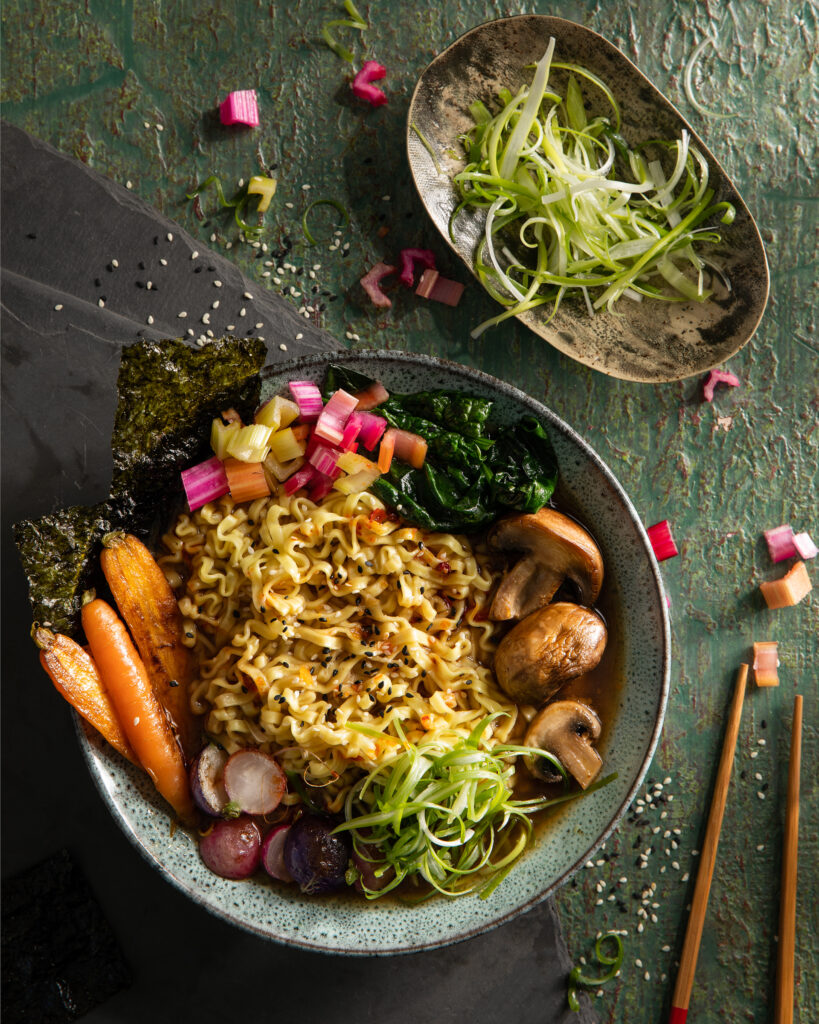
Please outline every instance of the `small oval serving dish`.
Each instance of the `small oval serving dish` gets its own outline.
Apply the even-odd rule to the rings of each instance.
[[[551,37],[555,37],[555,60],[580,64],[609,85],[621,111],[623,136],[632,147],[653,139],[678,139],[684,129],[709,164],[709,187],[715,188],[715,201],[732,203],[737,215],[730,226],[717,225],[723,241],[712,249],[730,283],[730,290],[713,274],[713,295],[704,301],[665,302],[653,299],[637,302],[621,298],[613,312],[602,310],[592,317],[582,301],[563,301],[553,319],[551,302],[520,314],[518,318],[557,349],[580,362],[609,375],[633,381],[664,382],[702,373],[724,362],[750,340],[760,321],[768,298],[769,276],[765,253],[755,221],[725,170],[677,109],[623,53],[597,33],[572,22],[548,16],[524,15],[487,22],[466,33],[434,59],[419,77],[408,112],[407,143],[410,168],[422,202],[444,239],[475,274],[475,255],[484,231],[485,213],[462,210],[453,224],[453,238],[449,233],[450,218],[460,199],[452,178],[465,167],[464,149],[458,139],[475,126],[468,107],[478,99],[488,105],[503,87],[514,93],[532,79],[532,68],[543,56]]]

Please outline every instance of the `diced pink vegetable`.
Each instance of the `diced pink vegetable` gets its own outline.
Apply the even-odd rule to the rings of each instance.
[[[428,447],[425,439],[419,435],[397,428],[394,432],[394,456],[410,464],[413,468],[420,469],[424,463]]]
[[[233,754],[227,761],[224,768],[224,787],[231,801],[237,804],[242,812],[253,815],[263,815],[271,813],[279,805],[286,791],[286,776],[274,757],[257,749],[245,748]]]
[[[314,479],[316,471],[314,466],[308,464],[289,477],[284,484],[284,490],[287,495],[291,495],[300,489],[307,487],[310,482]]]
[[[315,476],[308,489],[308,495],[311,500],[317,503],[323,499],[333,488],[334,478],[341,474],[337,470],[334,476],[329,476],[317,471]]]
[[[356,409],[357,399],[342,389],[338,389],[330,398],[320,414],[315,427],[315,436],[336,445],[340,445],[349,416]]]
[[[389,393],[382,383],[376,380],[366,389],[356,394],[357,403],[357,407],[359,411],[372,409],[386,401],[389,397]]]
[[[292,882],[292,877],[287,870],[284,861],[284,845],[290,829],[290,825],[280,825],[273,828],[264,839],[261,849],[262,864],[266,872],[272,877],[285,882]]]
[[[819,550],[806,531],[795,535],[793,540],[794,548],[801,559],[811,559],[815,557],[819,554]]]
[[[460,302],[465,286],[460,283],[441,277],[435,269],[428,269],[423,272],[415,293],[421,297],[440,302],[454,307]]]
[[[764,535],[772,561],[776,563],[796,556],[797,550],[794,544],[794,535],[790,525],[783,525],[779,527],[764,531]]]
[[[378,443],[387,427],[387,423],[385,419],[376,415],[366,412],[361,412],[357,414],[361,417],[361,429],[359,437],[361,442],[368,451],[373,451]]]
[[[320,391],[317,385],[310,381],[292,381],[288,386],[299,408],[299,414],[302,420],[307,421],[317,420],[323,408],[323,402]]]
[[[359,281],[361,285],[367,293],[375,306],[382,308],[390,308],[392,304],[388,296],[384,294],[380,287],[380,282],[386,277],[395,273],[396,267],[379,262]]]
[[[359,412],[353,412],[348,419],[339,447],[345,451],[350,451],[357,448],[356,440],[362,428],[362,421]]]
[[[336,468],[340,453],[336,448],[335,450],[326,445],[319,443],[309,456],[309,463],[320,473],[331,476]]]
[[[220,106],[220,119],[223,124],[228,125],[237,123],[255,127],[259,125],[259,119],[257,102],[255,90],[243,90],[230,93]]]
[[[740,386],[740,380],[736,375],[728,371],[713,369],[709,373],[703,384],[703,396],[705,401],[712,402],[717,384],[722,383],[734,387]]]
[[[648,528],[647,533],[657,560],[662,561],[677,556],[679,552],[672,536],[668,521],[664,520]]]
[[[382,90],[370,83],[383,79],[387,73],[384,66],[375,61],[369,60],[364,63],[360,71],[355,75],[351,87],[355,96],[370,103],[374,108],[387,103],[387,98]]]
[[[184,487],[190,510],[193,511],[214,500],[228,493],[229,486],[223,463],[218,457],[214,456],[204,462],[181,472],[182,483]]]
[[[401,267],[401,272],[399,278],[407,287],[412,287],[414,283],[414,265],[419,262],[423,267],[435,270],[435,257],[433,251],[414,248],[406,248],[400,251]]]

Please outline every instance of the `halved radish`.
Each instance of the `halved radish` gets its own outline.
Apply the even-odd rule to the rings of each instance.
[[[207,814],[214,816],[220,816],[229,799],[224,785],[223,776],[228,757],[226,752],[213,744],[209,744],[201,751],[192,764],[190,770],[190,782],[192,794],[196,805]]]
[[[255,749],[246,749],[233,754],[228,760],[224,770],[224,785],[231,802],[236,803],[242,811],[250,814],[263,815],[272,812],[279,804],[286,790],[286,778],[283,771],[273,757]]]
[[[285,882],[292,882],[293,879],[286,867],[284,859],[284,851],[286,839],[290,829],[290,825],[279,825],[271,830],[264,839],[262,846],[262,864],[266,872],[272,877]]]

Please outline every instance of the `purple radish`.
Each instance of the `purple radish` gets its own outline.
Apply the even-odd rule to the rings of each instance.
[[[261,859],[261,835],[255,822],[246,815],[232,820],[222,820],[216,823],[211,831],[200,840],[200,854],[207,867],[216,874],[229,879],[243,879],[249,877],[258,869]]]
[[[279,825],[271,830],[264,839],[261,850],[262,866],[271,877],[286,882],[292,882],[293,879],[286,867],[284,857],[285,842],[290,829],[290,825]]]
[[[197,806],[206,813],[212,816],[220,816],[229,799],[223,781],[223,775],[228,756],[226,752],[213,744],[209,744],[200,753],[191,765],[190,772],[190,783],[193,797]]]
[[[279,804],[286,790],[286,776],[273,757],[255,749],[246,749],[233,754],[228,760],[224,769],[224,785],[230,801],[236,804],[245,813],[256,815],[270,814]]]

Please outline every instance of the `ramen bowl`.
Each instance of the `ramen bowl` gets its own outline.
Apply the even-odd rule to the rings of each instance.
[[[405,904],[391,897],[369,901],[350,892],[332,896],[305,896],[296,888],[257,876],[248,881],[231,881],[214,875],[200,859],[195,836],[169,826],[169,812],[146,775],[129,764],[78,719],[79,736],[88,767],[114,818],[142,855],[171,883],[206,910],[258,936],[292,946],[346,955],[388,955],[442,946],[486,931],[533,907],[565,883],[611,833],[633,799],[648,768],[660,734],[668,693],[669,631],[666,604],[658,568],[640,519],[612,472],[572,428],[528,395],[483,373],[432,357],[390,352],[369,352],[319,356],[264,368],[262,397],[270,397],[294,380],[322,380],[329,361],[339,363],[383,381],[387,388],[409,393],[432,388],[457,389],[494,400],[493,421],[504,425],[531,414],[545,427],[554,447],[561,475],[555,504],[580,519],[595,537],[605,561],[604,607],[609,626],[611,651],[606,720],[601,750],[605,774],[617,773],[611,783],[568,804],[538,826],[532,846],[489,898],[435,896],[419,904]]]

